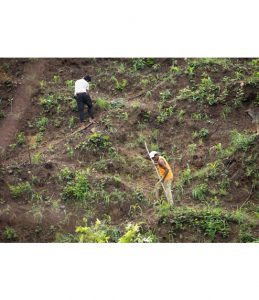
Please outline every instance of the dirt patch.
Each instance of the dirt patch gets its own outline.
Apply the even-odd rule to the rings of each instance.
[[[39,76],[41,75],[44,69],[46,61],[41,59],[36,61],[30,62],[25,66],[25,73],[23,83],[18,88],[13,101],[12,106],[12,110],[6,117],[3,121],[0,127],[0,134],[1,138],[0,143],[0,148],[3,152],[7,146],[11,143],[19,127],[20,122],[23,118],[24,114],[29,108],[31,102],[31,98],[35,93],[37,89]]]

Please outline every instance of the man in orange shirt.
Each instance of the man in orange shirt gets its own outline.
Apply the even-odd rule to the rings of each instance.
[[[159,196],[160,182],[164,185],[166,197],[169,203],[173,204],[173,199],[171,189],[173,179],[173,175],[172,170],[170,166],[164,157],[160,156],[158,152],[154,151],[153,151],[149,153],[151,160],[152,158],[157,165],[159,173],[161,178],[156,185],[157,186],[156,191],[156,195],[159,200]]]

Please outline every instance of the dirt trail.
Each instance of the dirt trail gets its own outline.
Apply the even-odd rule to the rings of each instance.
[[[35,61],[31,62],[25,67],[24,74],[24,78],[22,84],[18,87],[12,106],[12,112],[9,113],[3,121],[0,127],[0,151],[3,152],[6,148],[12,141],[16,133],[19,128],[20,121],[22,120],[24,114],[29,108],[31,102],[31,98],[35,92],[38,85],[38,81],[40,76],[43,72],[44,68],[46,64],[46,60],[42,59]]]

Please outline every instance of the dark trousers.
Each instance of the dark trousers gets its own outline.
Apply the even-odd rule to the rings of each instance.
[[[87,105],[88,107],[88,113],[91,118],[93,118],[93,108],[92,101],[90,97],[87,93],[78,93],[76,96],[76,97],[78,108],[80,119],[81,122],[85,121],[84,120],[84,105]]]

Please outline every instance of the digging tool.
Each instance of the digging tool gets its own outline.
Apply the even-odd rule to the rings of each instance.
[[[146,150],[148,154],[148,158],[149,157],[156,171],[157,175],[159,179],[159,183],[160,182],[162,187],[166,197],[166,193],[164,185],[162,181],[160,181],[161,179],[161,177],[157,169],[153,160],[151,159],[153,158],[150,158],[149,153],[150,153],[147,146],[146,142],[144,142]]]

